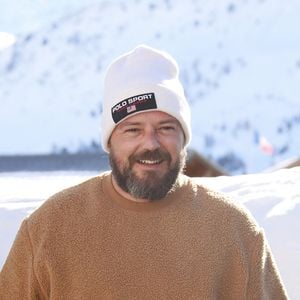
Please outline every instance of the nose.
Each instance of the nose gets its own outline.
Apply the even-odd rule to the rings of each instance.
[[[155,130],[150,130],[145,133],[145,134],[143,142],[143,148],[146,150],[152,151],[158,149],[160,146],[160,144],[158,136]]]

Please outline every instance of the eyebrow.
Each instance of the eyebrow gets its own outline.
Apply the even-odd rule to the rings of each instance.
[[[126,120],[117,125],[118,128],[122,128],[128,126],[137,126],[141,124],[141,122],[134,122],[126,121]]]
[[[125,120],[126,121],[124,121],[117,126],[120,128],[127,126],[138,126],[144,123],[141,121],[134,122]],[[179,125],[179,122],[175,119],[165,119],[167,120],[163,120],[158,123],[158,125],[161,125],[170,123]]]

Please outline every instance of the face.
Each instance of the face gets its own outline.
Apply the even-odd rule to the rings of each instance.
[[[176,180],[178,175],[182,170],[184,166],[186,152],[184,146],[184,136],[183,131],[178,121],[173,117],[165,113],[157,111],[140,113],[123,121],[116,127],[111,136],[109,144],[110,156],[113,178],[121,190],[136,199],[158,200],[164,197],[172,188]]]

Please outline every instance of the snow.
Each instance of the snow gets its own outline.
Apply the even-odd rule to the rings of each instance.
[[[7,48],[11,46],[15,43],[16,39],[15,36],[9,33],[4,32],[0,32],[0,51],[5,48]]]
[[[284,169],[268,173],[215,177],[217,178],[197,178],[199,182],[229,195],[246,206],[264,229],[288,292],[291,299],[300,299],[300,271],[298,267],[300,263],[300,238],[299,234],[300,222],[300,167],[290,169]],[[64,188],[71,186],[98,174],[94,172],[56,172],[28,172],[0,173],[0,243],[1,247],[0,258],[0,265],[2,267],[22,219],[42,204],[52,194]]]
[[[131,49],[138,44],[143,43],[168,51],[175,57],[181,67],[181,77],[192,108],[192,125],[193,137],[191,147],[224,167],[232,174],[257,173],[281,161],[295,156],[299,157],[300,136],[300,41],[299,22],[300,2],[294,1],[288,4],[280,0],[238,1],[142,1],[102,0],[46,2],[25,0],[18,3],[18,10],[14,1],[2,0],[4,9],[0,14],[0,29],[16,35],[17,41],[13,46],[0,51],[0,154],[35,154],[57,152],[67,149],[70,153],[87,148],[93,143],[99,143],[100,106],[102,99],[102,83],[105,70],[109,62],[118,55]],[[271,157],[260,150],[259,141],[263,135],[275,149]]]

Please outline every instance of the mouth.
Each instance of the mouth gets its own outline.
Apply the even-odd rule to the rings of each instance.
[[[157,150],[153,151],[154,152],[147,151],[143,153],[141,153],[137,155],[132,155],[129,159],[129,161],[132,168],[135,164],[138,166],[143,170],[153,170],[157,171],[159,170],[163,171],[163,168],[168,167],[171,161],[171,157],[170,157],[169,153]]]
[[[137,161],[139,164],[146,165],[157,165],[163,162],[163,160],[139,160]]]

